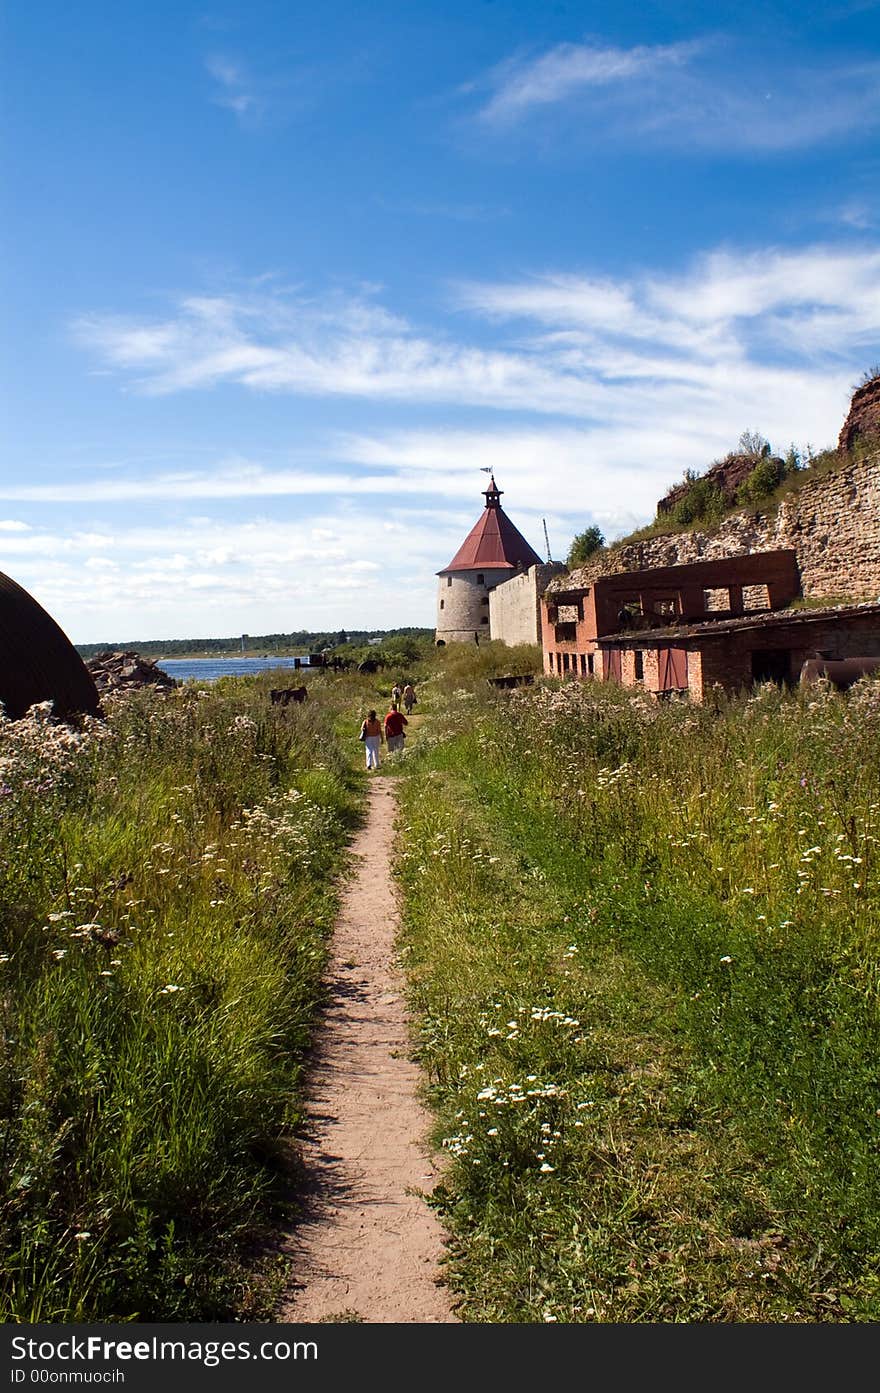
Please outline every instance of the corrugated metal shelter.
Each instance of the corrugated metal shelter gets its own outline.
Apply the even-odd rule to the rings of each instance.
[[[81,658],[59,626],[31,595],[10,578],[0,572],[0,699],[9,718],[18,720],[32,704],[53,700],[55,715],[63,717],[78,713],[97,713],[99,697],[94,683]]]

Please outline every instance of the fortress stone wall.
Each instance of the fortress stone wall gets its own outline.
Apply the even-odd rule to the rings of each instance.
[[[556,575],[566,573],[566,567],[557,561],[531,566],[528,570],[514,575],[500,583],[489,594],[490,631],[492,639],[499,640],[508,645],[541,643],[541,624],[540,601],[548,584]]]
[[[588,586],[601,575],[719,559],[745,553],[795,548],[804,596],[814,598],[850,597],[861,601],[880,598],[880,453],[804,483],[801,488],[784,499],[775,511],[764,513],[748,509],[731,514],[714,530],[661,535],[607,550],[566,577],[565,586]]]

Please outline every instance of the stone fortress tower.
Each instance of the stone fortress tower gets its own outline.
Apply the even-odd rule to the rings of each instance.
[[[506,515],[500,504],[501,492],[491,474],[489,486],[484,492],[485,507],[481,516],[447,567],[439,572],[437,620],[435,642],[440,645],[450,642],[479,642],[479,638],[491,638],[489,593],[500,584],[536,565],[541,566],[541,559]]]

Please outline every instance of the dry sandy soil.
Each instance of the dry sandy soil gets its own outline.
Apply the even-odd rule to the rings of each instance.
[[[430,1193],[439,1171],[424,1141],[431,1119],[418,1098],[419,1072],[410,1058],[410,1033],[394,946],[399,921],[390,862],[395,811],[394,780],[381,774],[372,776],[367,820],[351,847],[357,872],[346,887],[334,936],[328,980],[328,1002],[316,1034],[307,1093],[307,1115],[299,1150],[305,1178],[301,1193],[302,1217],[285,1242],[298,1281],[278,1316],[285,1321],[358,1320],[383,1323],[454,1322],[449,1295],[442,1283],[443,1232],[420,1192]]]

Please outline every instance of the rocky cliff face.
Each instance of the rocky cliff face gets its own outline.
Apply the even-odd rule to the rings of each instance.
[[[841,453],[847,453],[858,443],[865,445],[880,444],[880,377],[877,377],[857,389],[853,396],[847,417],[839,436],[838,449]]]
[[[739,454],[733,453],[712,465],[700,478],[717,487],[729,506],[735,502],[738,488],[751,474],[759,460],[754,454]],[[686,480],[672,487],[663,498],[658,501],[657,508],[658,514],[669,514],[687,493],[691,486],[690,482]]]

